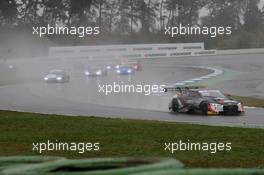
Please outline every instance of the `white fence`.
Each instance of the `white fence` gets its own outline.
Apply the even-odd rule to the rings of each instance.
[[[62,47],[53,47],[49,48],[49,55],[53,57],[82,57],[92,59],[97,59],[126,58],[146,58],[169,57],[179,57],[188,56],[211,55],[215,55],[217,51],[213,50],[204,50],[204,43],[176,43],[172,44],[145,44],[123,45],[112,45],[84,46]]]

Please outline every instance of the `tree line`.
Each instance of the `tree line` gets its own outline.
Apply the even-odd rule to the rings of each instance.
[[[0,0],[0,28],[15,28],[23,26],[44,26],[48,24],[52,25],[59,24],[67,26],[78,26],[82,25],[87,26],[92,25],[100,27],[102,33],[109,34],[127,36],[139,35],[143,36],[162,34],[166,26],[175,26],[180,24],[215,26],[231,26],[235,37],[236,34],[249,35],[262,33],[264,24],[264,9],[259,7],[260,0]],[[160,35],[161,40],[165,40],[170,42],[174,42],[164,36]],[[183,38],[179,38],[176,40],[194,40],[187,37]],[[198,36],[198,40],[206,40],[206,38],[202,38]],[[215,41],[208,41],[209,42],[217,42]]]

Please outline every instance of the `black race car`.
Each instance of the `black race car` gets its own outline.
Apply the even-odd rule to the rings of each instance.
[[[70,76],[63,70],[52,70],[45,76],[44,77],[44,81],[47,83],[68,83],[70,79]]]
[[[169,105],[169,110],[172,112],[195,113],[195,112],[200,113],[204,115],[216,114],[226,114],[230,115],[234,114],[241,114],[245,112],[244,108],[241,102],[235,100],[230,97],[225,95],[218,90],[205,90],[197,88],[198,89],[182,88],[165,88],[165,92],[171,90],[176,91],[176,95],[174,96],[173,97]]]

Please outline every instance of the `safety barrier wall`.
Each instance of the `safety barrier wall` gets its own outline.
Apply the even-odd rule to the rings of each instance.
[[[53,47],[49,48],[49,55],[53,57],[83,57],[93,59],[101,59],[124,58],[146,58],[169,57],[179,57],[188,56],[211,55],[215,55],[217,51],[213,50],[204,50],[204,43],[175,43],[173,44],[145,44],[123,45],[112,45],[90,46],[85,46],[63,47]]]
[[[216,50],[204,50],[202,51],[194,51],[193,53],[194,55],[192,56],[197,56],[210,55],[214,55],[218,54],[218,51]]]
[[[257,48],[255,49],[243,49],[227,50],[218,50],[217,53],[219,55],[233,55],[248,54],[263,54],[264,52],[264,48]]]

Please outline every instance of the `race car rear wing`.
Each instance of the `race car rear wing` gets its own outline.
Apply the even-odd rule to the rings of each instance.
[[[200,89],[204,87],[199,86],[201,87],[197,86],[176,86],[174,87],[166,87],[164,88],[164,92],[180,92],[181,94],[181,92],[190,90],[195,89]]]

